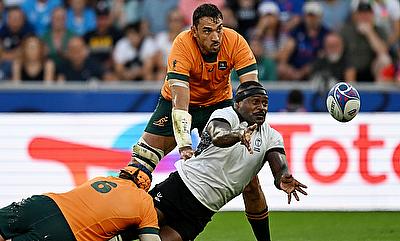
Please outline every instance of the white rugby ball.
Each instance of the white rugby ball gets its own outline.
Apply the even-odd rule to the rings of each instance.
[[[360,97],[358,91],[354,87],[347,83],[343,82],[339,82],[329,90],[326,102],[328,111],[333,118],[341,122],[347,122],[353,119],[358,113],[360,109]]]

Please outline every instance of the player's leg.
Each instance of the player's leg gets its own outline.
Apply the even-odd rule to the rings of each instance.
[[[136,144],[132,148],[132,161],[141,163],[144,166],[152,172],[156,166],[161,159],[175,148],[176,144],[173,132],[171,112],[172,108],[172,103],[160,97],[158,104],[149,121],[142,136]]]
[[[20,202],[12,204],[0,210],[0,233],[3,239],[9,239],[13,241],[28,241],[47,240],[51,241],[55,240],[74,241],[75,238],[68,224],[60,210],[53,200],[46,196],[42,195],[35,195]]]
[[[162,241],[183,241],[183,240],[179,233],[172,228],[167,225],[163,225],[165,226],[160,227],[160,237]]]
[[[160,231],[162,233],[161,238],[163,240],[185,240],[183,241],[193,240],[203,231],[206,225],[211,219],[211,218],[215,213],[204,206],[190,191],[184,183],[177,172],[173,172],[167,179],[160,183],[155,185],[155,187],[148,193],[153,197],[155,206],[158,210],[159,223],[161,228]]]
[[[243,192],[243,197],[245,205],[245,209],[246,215],[256,237],[258,241],[270,241],[269,219],[268,216],[268,208],[264,194],[259,183],[258,177],[256,175],[251,182],[246,186]]]

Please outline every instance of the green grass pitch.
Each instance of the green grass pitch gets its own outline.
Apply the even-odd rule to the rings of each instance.
[[[270,225],[272,241],[400,241],[400,212],[270,212]],[[208,224],[206,228],[196,241],[251,241],[255,240],[249,224],[248,224],[243,212],[220,212],[213,216],[213,221]]]

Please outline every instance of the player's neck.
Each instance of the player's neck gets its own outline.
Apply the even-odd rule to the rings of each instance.
[[[199,49],[204,61],[206,62],[213,63],[211,62],[216,62],[218,53],[219,52],[215,53],[210,53],[206,50],[199,44],[197,39],[195,39],[197,45]]]

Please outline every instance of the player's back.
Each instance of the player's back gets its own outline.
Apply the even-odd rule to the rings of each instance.
[[[60,194],[51,193],[46,194],[54,200],[60,208],[78,241],[85,241],[108,240],[116,234],[115,230],[121,231],[129,226],[137,226],[138,228],[151,227],[157,228],[157,218],[152,199],[144,190],[137,188],[135,184],[129,180],[113,177],[97,177],[68,192]]]
[[[215,55],[204,56],[201,52],[191,30],[184,31],[178,35],[174,41],[168,60],[168,64],[167,79],[178,79],[190,82],[190,104],[196,106],[208,106],[232,98],[232,88],[230,80],[230,73],[233,68],[237,70],[251,71],[256,69],[256,61],[247,43],[242,36],[232,29],[227,28],[223,28],[221,47],[219,53]],[[162,96],[168,100],[171,100],[171,90],[166,80],[162,89]]]

